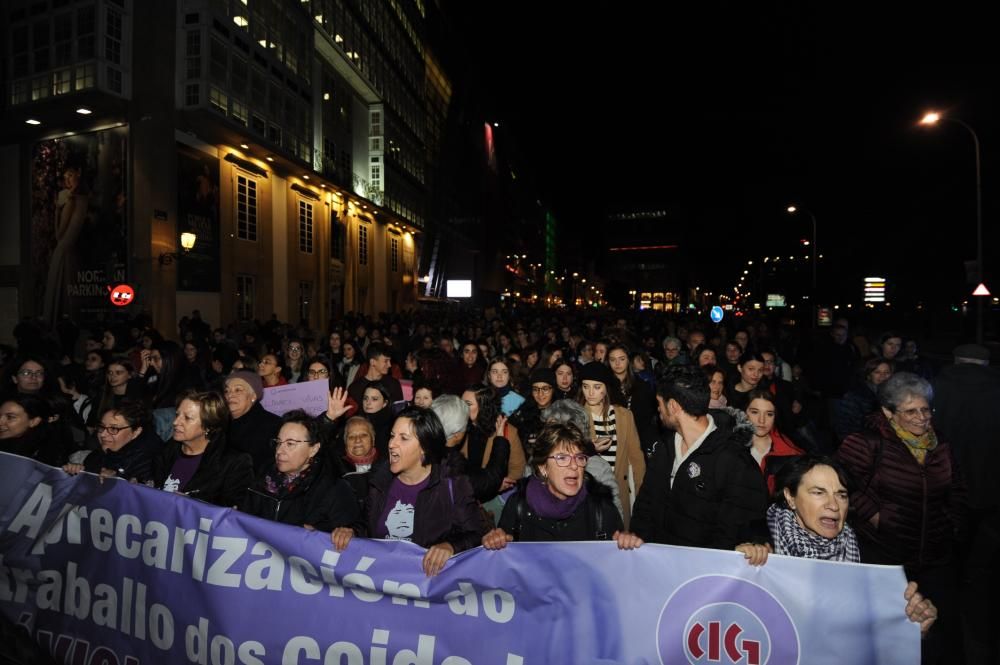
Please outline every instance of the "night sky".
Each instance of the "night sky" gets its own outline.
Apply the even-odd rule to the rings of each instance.
[[[772,253],[805,253],[798,241],[811,235],[808,216],[790,217],[784,210],[790,201],[812,210],[819,220],[819,244],[831,273],[854,270],[886,274],[913,299],[954,300],[966,292],[963,261],[975,255],[975,169],[971,136],[957,124],[945,123],[931,130],[915,124],[930,107],[954,114],[975,128],[982,142],[986,274],[997,274],[991,252],[995,165],[998,161],[997,41],[982,8],[951,3],[932,11],[910,4],[888,8],[872,2],[853,10],[843,3],[654,3],[671,7],[655,11],[646,3],[454,2],[451,7],[501,119],[497,149],[506,138],[516,142],[518,159],[562,224],[563,252],[594,255],[615,238],[602,220],[607,211],[656,206],[670,212],[669,235],[685,238],[682,251],[708,282],[731,286],[746,261]]]

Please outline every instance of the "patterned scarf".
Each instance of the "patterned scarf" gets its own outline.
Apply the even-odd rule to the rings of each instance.
[[[799,525],[794,511],[772,504],[767,511],[768,526],[775,546],[775,553],[797,557],[836,561],[860,562],[860,555],[855,534],[851,527],[846,524],[840,534],[831,540],[811,532]]]
[[[273,496],[287,496],[310,475],[313,466],[310,462],[299,474],[286,473],[282,473],[273,468],[275,479],[270,473],[265,475],[264,486],[267,493]]]
[[[924,464],[927,453],[938,445],[938,441],[934,430],[929,428],[923,435],[917,436],[900,427],[894,420],[890,419],[889,422],[898,437],[908,448],[920,465]]]
[[[353,455],[349,452],[345,453],[345,457],[352,465],[367,465],[369,468],[374,462],[378,453],[377,449],[373,446],[366,455],[360,456]]]

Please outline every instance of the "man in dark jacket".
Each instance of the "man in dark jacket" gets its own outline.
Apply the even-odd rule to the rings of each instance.
[[[763,478],[748,449],[753,430],[748,423],[738,424],[734,413],[708,409],[710,395],[708,379],[697,367],[687,365],[670,367],[658,389],[657,400],[660,419],[669,430],[655,450],[647,465],[646,477],[635,503],[631,525],[633,531],[647,542],[731,550],[743,542],[766,542],[766,523],[767,493]]]
[[[368,371],[363,375],[359,375],[351,384],[348,389],[349,396],[354,400],[356,404],[361,404],[364,391],[371,383],[379,383],[386,389],[393,403],[399,402],[403,400],[402,388],[398,380],[390,374],[391,360],[388,349],[380,343],[374,342],[368,345]]]
[[[990,354],[987,348],[974,344],[965,344],[954,349],[954,364],[943,369],[934,382],[935,400],[935,420],[938,427],[950,437],[953,452],[959,463],[968,488],[971,510],[968,545],[963,553],[965,575],[962,581],[962,603],[966,629],[964,633],[967,663],[991,663],[1000,658],[1000,644],[993,630],[1000,618],[994,599],[1000,580],[995,564],[1000,558],[1000,497],[995,490],[996,469],[1000,467],[1000,421],[995,414],[1000,401],[1000,372],[989,366]]]

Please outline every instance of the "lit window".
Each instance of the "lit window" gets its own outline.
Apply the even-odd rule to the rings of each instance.
[[[313,204],[299,200],[299,248],[302,253],[313,253]]]

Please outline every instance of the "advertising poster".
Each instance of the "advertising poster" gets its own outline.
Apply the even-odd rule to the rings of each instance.
[[[127,127],[106,130],[40,142],[34,146],[31,159],[31,266],[39,312],[52,323],[65,314],[82,323],[103,319],[108,311],[108,286],[126,281],[127,233]]]

